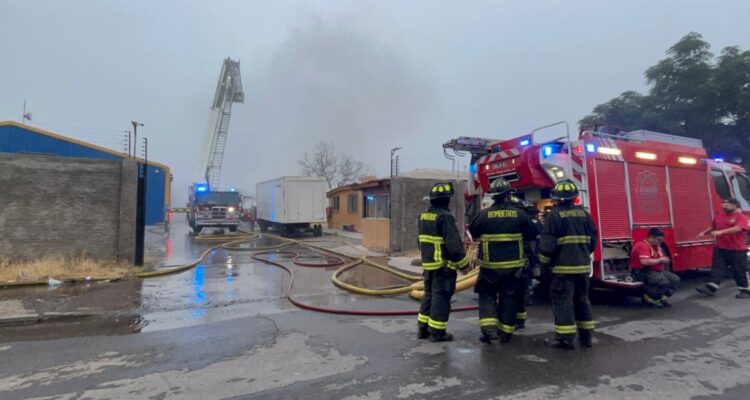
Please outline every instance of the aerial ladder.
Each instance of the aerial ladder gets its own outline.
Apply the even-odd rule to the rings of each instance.
[[[243,103],[244,99],[239,62],[226,57],[223,63],[209,117],[209,122],[204,141],[201,159],[205,179],[210,191],[219,191],[224,152],[226,147],[233,103]]]

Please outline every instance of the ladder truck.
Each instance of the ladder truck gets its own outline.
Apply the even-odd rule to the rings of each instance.
[[[208,127],[205,134],[200,166],[205,182],[195,183],[189,187],[189,206],[188,221],[196,234],[200,232],[203,227],[210,227],[227,228],[231,231],[235,231],[240,221],[239,217],[242,212],[239,194],[232,189],[225,191],[220,191],[221,172],[225,149],[226,148],[232,109],[234,103],[243,103],[244,99],[239,62],[226,57],[223,63],[210,111]]]

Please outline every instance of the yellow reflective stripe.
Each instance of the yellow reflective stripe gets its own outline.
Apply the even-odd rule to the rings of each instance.
[[[576,266],[555,266],[552,268],[552,272],[558,274],[573,274],[590,273],[590,265],[578,265]]]
[[[439,330],[443,330],[447,329],[447,322],[444,322],[436,321],[430,318],[428,322],[429,327]]]
[[[514,260],[501,262],[495,262],[479,261],[479,265],[483,268],[494,269],[510,269],[522,267],[525,265],[525,259],[518,260]]]
[[[551,262],[551,258],[542,254],[540,254],[539,257],[539,261],[542,263],[546,264]]]
[[[421,242],[436,244],[444,244],[444,240],[441,236],[425,235],[423,234],[418,236],[418,240]]]
[[[515,328],[516,327],[508,325],[501,323],[499,323],[499,328],[502,332],[507,333],[513,333]]]
[[[444,264],[444,262],[440,261],[438,262],[436,262],[422,263],[422,268],[426,270],[433,270],[441,268]]]
[[[575,334],[577,331],[576,325],[556,325],[555,328],[555,332],[559,334]]]
[[[588,244],[591,240],[591,236],[585,235],[567,235],[569,236],[564,236],[557,239],[557,244],[561,245],[570,244]]]
[[[421,323],[428,323],[429,320],[429,316],[424,314],[418,313],[418,322]]]
[[[593,320],[588,320],[590,321],[578,321],[576,322],[576,326],[581,329],[588,330],[593,330],[595,325]]]
[[[468,265],[469,261],[470,261],[468,255],[464,256],[461,260],[454,262],[449,260],[447,263],[447,267],[454,269],[459,269],[464,267],[464,266]]]
[[[442,253],[442,246],[438,244],[434,244],[434,261],[437,262],[443,262]]]
[[[480,238],[481,241],[502,242],[506,242],[517,241],[522,240],[522,234],[482,234]]]
[[[483,250],[483,261],[485,262],[489,262],[489,242],[485,242],[482,242]]]
[[[644,294],[643,297],[645,302],[652,304],[658,304],[661,302],[652,298],[646,294]]]
[[[518,312],[516,315],[516,319],[523,320],[527,319],[528,313],[526,312]]]
[[[494,327],[498,325],[500,321],[496,318],[482,318],[479,320],[480,326],[481,327]]]

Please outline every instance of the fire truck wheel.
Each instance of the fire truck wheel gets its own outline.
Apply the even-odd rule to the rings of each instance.
[[[237,232],[237,226],[229,226],[229,228],[228,228],[230,232]]]
[[[199,235],[203,228],[202,227],[202,226],[197,225],[193,227],[193,230],[194,234]]]

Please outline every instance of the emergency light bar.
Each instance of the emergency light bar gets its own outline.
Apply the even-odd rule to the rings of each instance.
[[[196,186],[196,191],[199,192],[204,192],[208,191],[208,186],[204,184],[200,184]]]
[[[646,160],[655,160],[657,159],[657,155],[653,153],[643,152],[636,152],[635,155],[638,158]]]

